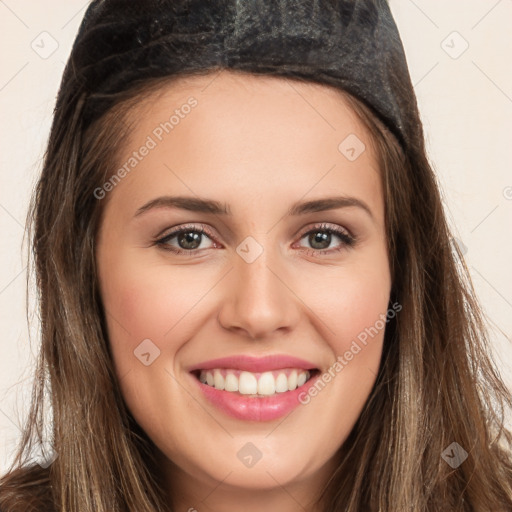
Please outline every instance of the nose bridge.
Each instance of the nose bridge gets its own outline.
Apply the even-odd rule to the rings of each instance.
[[[291,328],[298,318],[297,305],[292,292],[286,285],[286,277],[283,271],[283,262],[278,250],[270,246],[273,237],[259,237],[258,241],[251,237],[247,237],[237,248],[237,252],[235,256],[233,272],[230,272],[230,285],[224,301],[219,319],[225,328],[233,329],[237,328],[245,330],[253,338],[265,336],[278,329]]]

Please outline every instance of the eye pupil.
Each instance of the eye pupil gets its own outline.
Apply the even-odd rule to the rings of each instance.
[[[317,232],[313,233],[309,236],[309,240],[312,246],[316,249],[325,249],[329,247],[331,240],[331,234],[329,233],[317,231]],[[316,246],[320,243],[320,247]]]
[[[193,249],[197,248],[200,244],[202,233],[192,232],[184,232],[178,236],[178,242],[181,248],[186,249]]]

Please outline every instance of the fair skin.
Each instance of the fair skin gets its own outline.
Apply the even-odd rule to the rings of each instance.
[[[243,420],[226,413],[206,398],[189,368],[205,361],[239,354],[258,357],[270,354],[290,355],[312,362],[320,375],[349,350],[357,336],[387,312],[391,283],[385,233],[383,194],[376,159],[367,132],[338,92],[322,85],[299,83],[283,79],[226,72],[181,80],[166,87],[139,111],[118,165],[122,165],[173,112],[193,96],[198,104],[168,133],[154,147],[107,195],[97,243],[98,276],[115,366],[126,405],[158,449],[174,510],[208,512],[312,511],[319,492],[336,467],[336,454],[357,420],[374,384],[382,356],[383,328],[311,400],[276,420]],[[136,215],[137,210],[155,198],[172,195],[213,200],[228,205],[231,215],[192,211],[168,206],[156,206]],[[175,228],[208,228],[191,254],[177,254],[153,243]],[[361,203],[287,216],[292,204],[335,196],[353,197]],[[337,147],[349,134],[355,134],[367,148],[352,162]],[[133,353],[145,338],[160,350],[160,355],[146,366]],[[334,232],[322,246],[309,233],[329,234],[316,226],[323,223],[357,239],[351,247]],[[249,236],[263,249],[255,261],[247,262],[236,249]],[[237,454],[246,445],[262,454],[258,462],[249,468]],[[163,241],[168,248],[185,249],[176,235]]]

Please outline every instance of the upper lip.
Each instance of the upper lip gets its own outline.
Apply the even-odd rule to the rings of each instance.
[[[253,372],[262,372],[282,369],[287,368],[294,368],[308,370],[317,369],[316,365],[309,361],[292,356],[281,354],[275,354],[262,357],[256,357],[245,355],[237,355],[210,360],[199,363],[189,368],[189,372],[200,370],[204,370],[222,368]]]

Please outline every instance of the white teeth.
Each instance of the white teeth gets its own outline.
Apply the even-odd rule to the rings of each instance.
[[[242,394],[256,394],[258,385],[256,377],[252,373],[246,372],[241,372],[239,378],[239,392]]]
[[[299,387],[305,384],[310,377],[310,372],[305,370],[297,369],[293,369],[270,371],[255,374],[250,372],[226,369],[214,369],[206,371],[204,370],[200,372],[199,379],[203,384],[207,384],[219,390],[224,390],[230,392],[238,392],[244,395],[267,396],[294,390]]]
[[[239,387],[239,381],[237,377],[233,374],[231,373],[227,373],[225,380],[225,388],[223,388],[227,391],[233,392],[237,392]]]
[[[297,373],[294,369],[288,377],[287,382],[288,380],[288,389],[290,390],[294,390],[297,386]]]
[[[214,386],[216,389],[223,390],[225,386],[224,378],[220,371],[215,369],[214,374]]]
[[[285,374],[284,373],[280,373],[275,381],[275,389],[277,393],[285,392],[289,390],[288,385],[288,380]]]
[[[260,377],[258,381],[258,394],[263,395],[271,395],[275,394],[275,381],[274,377],[271,372],[264,372]]]

